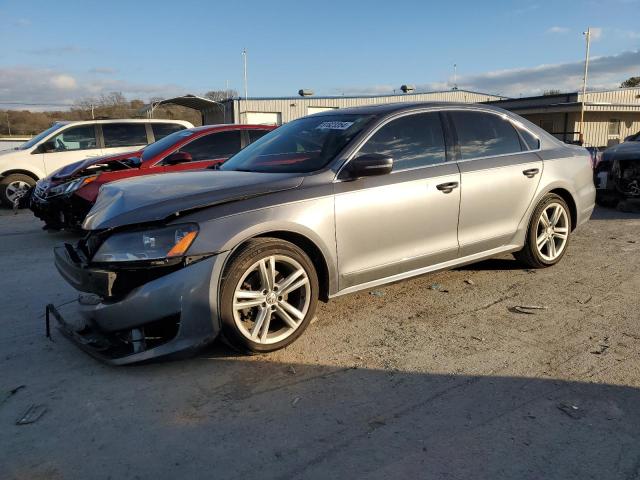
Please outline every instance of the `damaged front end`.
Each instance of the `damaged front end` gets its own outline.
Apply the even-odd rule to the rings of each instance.
[[[615,207],[620,201],[627,200],[640,200],[640,148],[632,152],[628,146],[628,151],[605,153],[601,162],[598,163],[595,170],[595,181],[597,196],[597,201],[600,205]],[[628,142],[634,146],[636,142]]]
[[[197,224],[178,225],[116,232],[93,232],[75,246],[65,244],[55,248],[55,263],[58,270],[68,283],[81,292],[78,302],[79,323],[68,321],[52,306],[47,306],[47,312],[57,319],[63,333],[83,349],[98,358],[112,364],[128,364],[190,352],[215,339],[219,328],[211,316],[213,298],[210,287],[215,255],[188,256],[186,251],[197,234]]]
[[[93,204],[87,200],[74,194],[73,192],[57,194],[51,192],[46,183],[38,182],[32,191],[28,200],[28,206],[34,214],[34,215],[45,223],[44,229],[50,230],[75,229],[80,229],[83,221]]]

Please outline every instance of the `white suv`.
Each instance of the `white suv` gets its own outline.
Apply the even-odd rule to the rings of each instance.
[[[176,131],[194,127],[190,122],[176,120],[127,119],[123,120],[100,120],[65,122],[57,122],[51,127],[15,149],[0,152],[0,201],[10,206],[40,179],[71,163],[88,158],[127,152],[154,142]]]

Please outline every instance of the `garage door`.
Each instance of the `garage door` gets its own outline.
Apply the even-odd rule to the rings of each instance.
[[[310,115],[316,113],[322,112],[324,111],[337,109],[337,107],[332,107],[314,106],[310,106],[308,107],[307,108],[307,114]]]
[[[259,124],[278,125],[282,124],[281,113],[277,112],[246,112],[246,123],[251,124]]]

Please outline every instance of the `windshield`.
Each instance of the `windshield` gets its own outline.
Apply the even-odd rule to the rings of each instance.
[[[189,130],[181,130],[165,137],[145,147],[143,151],[141,159],[143,162],[152,159],[182,140],[193,135],[193,132]]]
[[[335,114],[306,117],[281,126],[245,148],[221,165],[220,170],[229,170],[274,173],[306,173],[323,169],[367,124],[373,115]]]
[[[28,149],[32,147],[38,143],[44,138],[55,131],[58,130],[66,125],[65,123],[57,123],[45,130],[25,143],[16,148],[19,150],[24,150]]]

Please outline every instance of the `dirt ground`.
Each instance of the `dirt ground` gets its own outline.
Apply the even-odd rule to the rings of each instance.
[[[554,268],[527,272],[509,256],[337,299],[320,308],[317,319],[294,345],[275,354],[241,358],[217,343],[193,359],[122,368],[107,367],[86,355],[55,331],[53,343],[44,337],[43,309],[46,303],[62,304],[76,297],[52,265],[52,245],[75,238],[67,234],[48,234],[26,211],[15,216],[6,210],[0,211],[0,296],[0,479],[61,479],[290,478],[561,479],[640,479],[640,215],[597,209],[592,220],[576,232],[564,260]],[[47,410],[34,424],[16,425],[16,421],[33,404]],[[528,315],[512,310],[524,304],[546,307]]]

